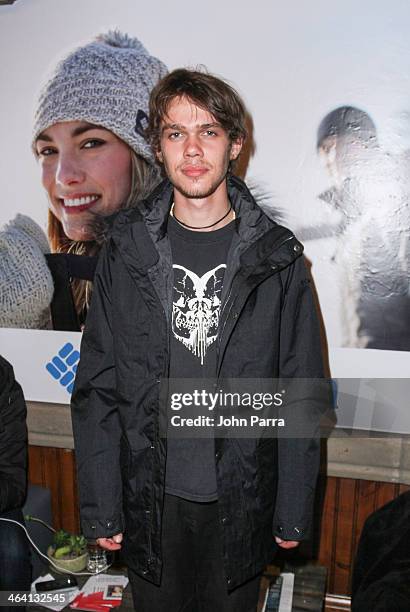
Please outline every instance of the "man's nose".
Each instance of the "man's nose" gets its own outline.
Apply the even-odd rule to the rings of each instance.
[[[184,154],[187,157],[194,157],[203,155],[203,150],[200,143],[199,138],[195,135],[189,135],[186,140]]]
[[[81,165],[74,155],[69,154],[69,155],[60,154],[56,171],[56,182],[62,185],[69,185],[77,183],[81,183],[84,179],[85,173]]]

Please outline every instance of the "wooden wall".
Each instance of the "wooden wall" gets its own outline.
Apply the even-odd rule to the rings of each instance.
[[[345,595],[350,594],[351,569],[360,534],[365,520],[371,513],[404,491],[410,490],[410,486],[380,482],[330,477],[325,480],[323,511],[321,520],[318,556],[319,562],[327,567],[329,576],[328,592]],[[32,446],[29,450],[29,482],[45,486],[51,490],[54,527],[74,531],[79,531],[78,502],[76,480],[74,452],[71,450]]]
[[[360,534],[366,518],[373,512],[403,492],[410,490],[410,486],[390,483],[331,477],[327,477],[320,533],[319,552],[318,556],[319,562],[327,567],[329,576],[328,591],[332,593],[343,594],[350,594],[352,562],[354,558]]]
[[[79,532],[78,500],[74,451],[66,449],[37,446],[29,446],[29,471],[28,478],[30,483],[46,487],[51,490],[53,521],[53,526],[57,529],[63,528],[72,532]]]

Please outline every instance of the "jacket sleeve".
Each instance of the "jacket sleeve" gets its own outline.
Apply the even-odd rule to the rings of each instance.
[[[103,248],[99,259],[94,280],[93,293],[81,344],[80,357],[71,404],[73,429],[79,490],[81,522],[84,535],[89,538],[109,537],[123,531],[122,498],[122,486],[119,454],[121,434],[117,402],[115,362],[112,322],[111,281],[110,261],[112,252],[108,243]]]
[[[316,484],[319,470],[320,456],[320,422],[323,414],[329,407],[328,401],[329,397],[326,383],[323,379],[323,366],[319,324],[309,278],[303,258],[299,257],[289,269],[287,275],[283,280],[284,292],[282,311],[280,345],[280,376],[284,381],[286,392],[282,413],[286,425],[278,441],[278,487],[273,526],[274,534],[285,540],[301,540],[307,538],[311,527]]]
[[[27,483],[27,438],[26,415],[26,406],[22,390],[19,384],[15,381],[12,367],[5,359],[0,356],[0,365],[1,371],[0,380],[2,388],[0,392],[0,512],[5,512],[13,509],[22,507],[25,499]]]

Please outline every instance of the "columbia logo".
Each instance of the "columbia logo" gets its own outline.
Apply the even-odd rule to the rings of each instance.
[[[71,394],[73,389],[76,370],[80,355],[79,351],[75,349],[71,343],[66,343],[51,360],[51,361],[46,364],[46,369],[54,379],[58,381],[62,386],[66,388],[67,392]]]

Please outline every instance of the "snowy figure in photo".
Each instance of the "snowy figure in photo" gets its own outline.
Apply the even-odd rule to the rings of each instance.
[[[372,348],[391,350],[410,350],[410,293],[409,289],[410,235],[410,221],[408,185],[401,158],[383,151],[378,143],[376,127],[370,116],[362,110],[351,106],[342,106],[330,112],[320,123],[317,136],[317,150],[326,168],[332,185],[318,197],[339,214],[338,222],[333,226],[303,229],[297,235],[305,240],[337,236],[337,245],[333,260],[337,270],[339,288],[340,312],[343,334],[343,347]]]

